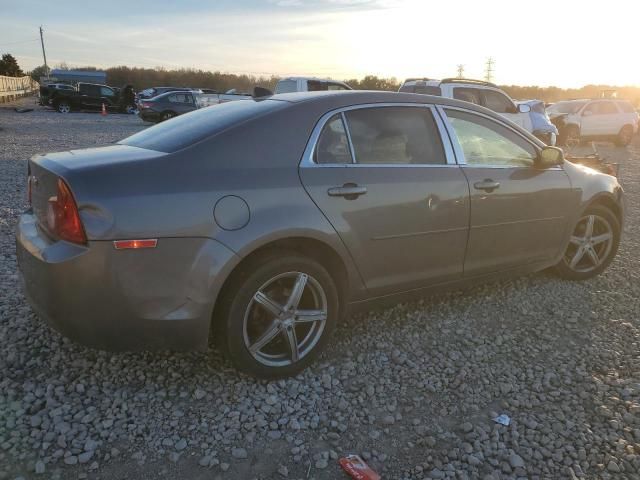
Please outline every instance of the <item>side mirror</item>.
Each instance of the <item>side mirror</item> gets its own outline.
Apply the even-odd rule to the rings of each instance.
[[[526,104],[518,104],[517,109],[519,113],[528,113],[532,110],[531,109],[530,105]]]
[[[563,150],[557,147],[549,146],[545,146],[541,151],[538,158],[538,166],[544,169],[564,164],[564,157]]]
[[[589,110],[587,110],[583,112],[582,115],[583,116],[587,117],[593,115],[593,112]]]

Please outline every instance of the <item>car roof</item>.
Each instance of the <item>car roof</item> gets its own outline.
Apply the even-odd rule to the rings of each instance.
[[[342,81],[329,78],[314,77],[298,76],[290,76],[288,77],[284,77],[279,81],[288,80],[309,80],[324,81],[333,82],[342,84],[346,83]]]
[[[438,96],[412,93],[385,91],[363,90],[335,90],[333,91],[299,92],[277,94],[264,98],[279,101],[288,102],[294,104],[311,103],[318,104],[325,103],[328,109],[341,108],[347,106],[375,103],[398,103],[435,104],[439,105],[461,107],[471,110],[476,110],[481,113],[488,114],[503,121],[503,117],[484,107],[467,102]]]

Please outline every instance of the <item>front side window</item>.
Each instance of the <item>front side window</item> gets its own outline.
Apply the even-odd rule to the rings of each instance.
[[[100,87],[100,92],[101,96],[113,96],[114,94],[113,90],[109,88],[105,87]]]
[[[340,90],[348,90],[348,88],[344,85],[336,83],[330,83],[330,81],[327,85],[327,89],[331,91]]]
[[[336,114],[326,123],[320,135],[315,151],[315,162],[318,164],[347,164],[352,163],[352,158],[348,140],[341,114]]]
[[[598,113],[604,115],[617,114],[618,110],[616,106],[613,102],[607,101],[603,102],[600,102],[598,106]]]
[[[168,100],[173,103],[191,103],[191,95],[188,93],[176,93],[168,96]]]
[[[489,109],[498,113],[513,113],[514,110],[512,101],[502,93],[490,90],[484,90],[484,106]]]
[[[446,159],[438,130],[430,109],[422,107],[380,107],[376,108],[364,108],[345,112],[346,119],[354,150],[355,162],[361,164],[446,164]]]
[[[464,155],[467,165],[476,165],[506,167],[533,167],[537,156],[537,151],[535,147],[520,136],[506,127],[498,123],[481,116],[456,110],[446,109],[447,116],[455,132]]]
[[[453,95],[455,99],[468,102],[473,103],[477,105],[481,105],[482,103],[479,89],[457,87],[453,89]]]

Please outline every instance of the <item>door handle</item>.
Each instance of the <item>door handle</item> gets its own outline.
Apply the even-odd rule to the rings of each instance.
[[[478,190],[483,190],[489,193],[490,193],[494,190],[500,187],[500,183],[492,180],[493,179],[486,179],[481,182],[478,182],[474,183],[474,188]]]
[[[345,198],[348,200],[354,200],[360,196],[367,193],[367,188],[363,186],[359,186],[353,183],[347,183],[340,187],[329,188],[327,192],[329,196],[335,197],[340,196]]]

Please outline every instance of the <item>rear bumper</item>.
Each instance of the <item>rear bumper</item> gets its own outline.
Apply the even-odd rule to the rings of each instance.
[[[236,258],[234,253],[215,240],[198,238],[182,238],[160,239],[156,248],[136,250],[115,250],[111,241],[91,241],[88,246],[80,246],[62,241],[53,242],[41,233],[32,214],[26,213],[21,216],[16,235],[17,257],[26,296],[38,315],[54,328],[70,339],[88,346],[110,350],[206,350],[214,302],[223,280],[223,274]]]

